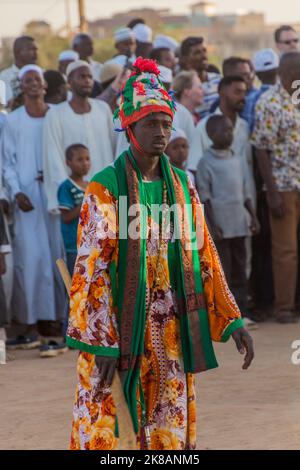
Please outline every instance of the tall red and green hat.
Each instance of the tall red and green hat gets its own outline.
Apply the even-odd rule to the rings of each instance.
[[[165,88],[159,77],[160,71],[157,65],[156,61],[139,57],[133,65],[133,70],[129,78],[125,84],[121,93],[120,104],[114,114],[114,121],[119,120],[121,127],[119,130],[127,130],[129,126],[150,114],[150,113],[163,112],[169,115],[173,118],[176,109],[174,100]]]

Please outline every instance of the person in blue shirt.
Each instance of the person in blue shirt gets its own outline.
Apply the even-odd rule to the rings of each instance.
[[[66,162],[71,172],[70,176],[61,184],[58,190],[58,197],[59,207],[61,214],[61,224],[62,232],[67,258],[67,265],[70,273],[72,274],[77,254],[77,230],[81,205],[88,181],[83,178],[89,173],[91,163],[88,148],[82,144],[73,144],[66,149]]]
[[[59,208],[61,213],[61,226],[67,259],[67,268],[72,276],[77,254],[77,231],[81,206],[84,195],[88,182],[85,178],[89,171],[91,165],[89,151],[85,145],[76,143],[69,146],[66,150],[66,162],[70,170],[70,176],[59,186],[58,195]],[[68,304],[63,330],[63,336],[65,336],[67,325],[69,305]]]
[[[249,100],[248,105],[249,113],[251,117],[250,128],[251,132],[253,131],[255,123],[255,108],[256,104],[259,99],[270,87],[275,85],[278,79],[279,57],[275,51],[271,49],[262,49],[255,54],[253,58],[253,64],[256,75],[261,83],[261,87],[255,91],[252,95],[251,100]]]

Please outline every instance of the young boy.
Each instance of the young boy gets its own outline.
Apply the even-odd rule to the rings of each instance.
[[[214,115],[209,118],[206,125],[207,134],[213,142],[212,147],[205,152],[198,165],[196,176],[197,185],[201,201],[205,208],[205,215],[218,251],[229,287],[233,294],[243,315],[247,317],[247,287],[246,264],[246,249],[245,240],[247,236],[258,233],[259,225],[251,200],[251,195],[247,178],[246,161],[244,156],[234,154],[231,148],[233,140],[233,125],[230,119],[223,115]],[[248,217],[247,210],[250,216],[250,227]]]
[[[7,326],[9,322],[6,301],[2,282],[1,277],[6,273],[5,255],[11,252],[11,249],[6,232],[4,218],[1,206],[0,207],[0,344],[1,351],[0,358],[0,364],[5,362],[5,341],[6,339],[5,326]]]
[[[168,156],[172,164],[182,170],[185,171],[189,150],[189,146],[188,141],[186,135],[183,130],[179,129],[175,129],[177,130],[172,131],[170,139],[168,145],[166,149],[166,153]]]
[[[70,177],[61,184],[58,191],[59,208],[61,213],[61,222],[62,232],[67,258],[67,267],[72,276],[77,254],[77,230],[81,205],[88,182],[83,178],[88,174],[91,165],[89,151],[85,145],[81,144],[73,144],[66,149],[66,162],[70,170]]]
[[[185,133],[182,129],[177,128],[177,129],[172,131],[170,139],[168,145],[166,149],[166,154],[169,158],[171,163],[176,167],[186,172],[192,181],[194,185],[195,182],[195,178],[193,174],[186,168],[189,151],[189,145],[187,137]]]
[[[70,170],[70,177],[61,184],[58,191],[58,197],[59,207],[61,214],[61,221],[62,233],[67,256],[67,265],[70,273],[72,275],[77,253],[77,230],[81,205],[88,182],[84,178],[89,172],[91,163],[88,148],[82,144],[73,144],[66,149],[66,162]]]
[[[67,267],[72,276],[77,254],[77,230],[81,205],[88,182],[83,178],[88,174],[91,165],[89,151],[85,145],[76,143],[69,146],[66,150],[66,162],[70,170],[70,176],[60,186],[58,190],[58,197],[59,207],[61,214],[61,226],[67,260]],[[68,349],[65,344],[54,344],[46,346],[40,348],[40,355],[43,357],[49,357],[56,356],[59,352],[64,352]],[[67,303],[65,315],[65,320],[63,326],[63,337],[65,340],[65,335],[67,327],[68,317],[69,303]]]

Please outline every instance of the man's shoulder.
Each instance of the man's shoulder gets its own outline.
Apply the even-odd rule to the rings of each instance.
[[[5,80],[5,78],[10,76],[13,71],[14,71],[15,67],[16,66],[12,65],[11,66],[4,69],[0,70],[0,79]]]
[[[99,172],[94,175],[91,181],[91,183],[95,183],[99,184],[103,186],[116,198],[118,197],[118,181],[116,171],[114,164],[111,164]]]
[[[24,112],[25,108],[24,105],[16,109],[6,115],[6,117],[5,121],[8,125],[13,124],[19,121],[20,117],[25,117],[26,115]]]
[[[280,88],[277,86],[273,86],[260,95],[257,101],[256,106],[256,111],[258,112],[262,110],[267,109],[281,110],[282,106],[282,99],[280,91]]]
[[[69,105],[67,101],[64,101],[64,102],[57,104],[51,104],[47,113],[46,116],[55,116],[62,113],[68,109],[69,107]]]
[[[185,171],[178,168],[171,164],[173,170],[183,184],[187,184],[188,180],[188,177],[186,172]]]
[[[90,98],[89,100],[94,110],[101,111],[99,112],[103,113],[103,111],[107,112],[111,114],[111,110],[109,105],[104,101],[99,99],[94,98]]]

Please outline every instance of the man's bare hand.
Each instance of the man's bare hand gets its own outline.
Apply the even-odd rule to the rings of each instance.
[[[248,332],[245,328],[239,328],[232,333],[232,337],[234,340],[236,344],[236,346],[241,355],[246,353],[243,364],[242,369],[246,370],[247,369],[248,369],[254,358],[254,351],[253,342],[252,338]]]
[[[17,194],[15,198],[19,208],[24,212],[28,212],[34,209],[34,207],[31,202],[29,198],[23,193],[22,194],[21,192]]]
[[[2,208],[3,212],[5,215],[9,215],[10,207],[8,201],[4,199],[0,199],[0,207]]]
[[[281,194],[277,191],[267,191],[267,198],[268,206],[273,216],[277,218],[281,218],[284,217],[285,213],[285,208],[283,200]]]
[[[118,359],[104,356],[95,356],[95,361],[99,371],[99,375],[101,382],[102,380],[109,386],[112,384],[115,372],[117,367]]]
[[[6,273],[6,269],[5,256],[3,253],[0,253],[0,276],[4,275]]]

